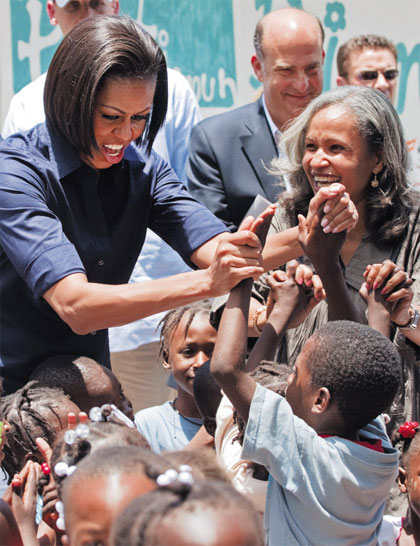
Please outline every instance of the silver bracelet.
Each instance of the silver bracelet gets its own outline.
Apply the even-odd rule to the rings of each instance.
[[[414,330],[417,328],[419,321],[420,317],[420,313],[419,312],[415,307],[412,306],[410,307],[412,314],[410,321],[405,325],[400,325],[396,324],[399,330],[403,330],[410,329]]]

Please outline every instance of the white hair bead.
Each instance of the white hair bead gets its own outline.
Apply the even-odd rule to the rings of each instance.
[[[92,407],[89,412],[89,418],[93,421],[97,422],[102,420],[102,412],[101,408],[97,407]]]
[[[172,482],[166,474],[162,474],[157,477],[156,482],[158,486],[163,487],[168,485]]]
[[[64,434],[64,440],[68,445],[72,445],[76,439],[77,435],[75,431],[76,430],[67,430]]]
[[[57,529],[62,530],[60,531],[65,531],[65,522],[63,517],[59,517],[56,521],[55,526],[56,524]]]
[[[62,477],[67,476],[69,467],[68,468],[68,464],[62,461],[61,461],[57,463],[54,468],[54,471],[57,476]]]
[[[78,437],[82,439],[86,439],[88,436],[90,431],[88,425],[81,423],[76,427],[75,431]]]

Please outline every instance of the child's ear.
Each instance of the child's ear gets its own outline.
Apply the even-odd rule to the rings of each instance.
[[[401,493],[407,493],[406,476],[406,471],[401,467],[399,467],[399,474],[397,480],[398,485]]]
[[[171,366],[169,362],[169,353],[167,349],[163,349],[162,351],[163,363],[163,367],[166,369],[171,369]]]
[[[316,397],[312,406],[312,413],[320,414],[326,411],[329,406],[331,399],[331,395],[328,388],[323,387],[318,390]]]

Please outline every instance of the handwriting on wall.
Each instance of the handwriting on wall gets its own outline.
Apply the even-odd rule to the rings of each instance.
[[[364,32],[374,32],[388,35],[397,45],[400,73],[396,108],[404,124],[411,149],[415,153],[420,182],[420,47],[418,32],[407,30],[408,26],[401,24],[397,40],[394,35],[396,31],[392,21],[398,14],[395,2],[384,0],[380,5],[382,13],[381,22],[386,27],[377,27],[378,1],[373,0],[369,5],[363,0],[326,1],[322,0],[211,0],[120,0],[120,10],[138,21],[153,35],[166,54],[169,66],[179,69],[188,79],[206,116],[206,109],[227,109],[251,101],[260,85],[253,73],[249,61],[252,50],[252,32],[258,19],[272,9],[289,5],[298,8],[306,8],[317,15],[323,23],[326,32],[324,74],[324,91],[335,86],[335,56],[340,45],[351,36]],[[50,61],[61,39],[61,33],[58,27],[51,25],[45,9],[46,0],[8,0],[10,4],[11,28],[11,57],[14,93],[47,70]],[[418,20],[420,13],[418,0],[408,0],[414,12],[411,20]],[[375,26],[368,26],[366,31],[366,23],[370,19]],[[364,23],[363,31],[355,26]],[[417,111],[417,121],[412,117]]]

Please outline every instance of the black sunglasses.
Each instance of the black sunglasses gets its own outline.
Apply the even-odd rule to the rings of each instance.
[[[391,69],[383,71],[379,70],[371,70],[361,71],[358,75],[359,80],[364,81],[370,81],[374,80],[378,78],[379,73],[382,73],[386,80],[391,80],[395,79],[398,75],[398,70],[396,69]]]

